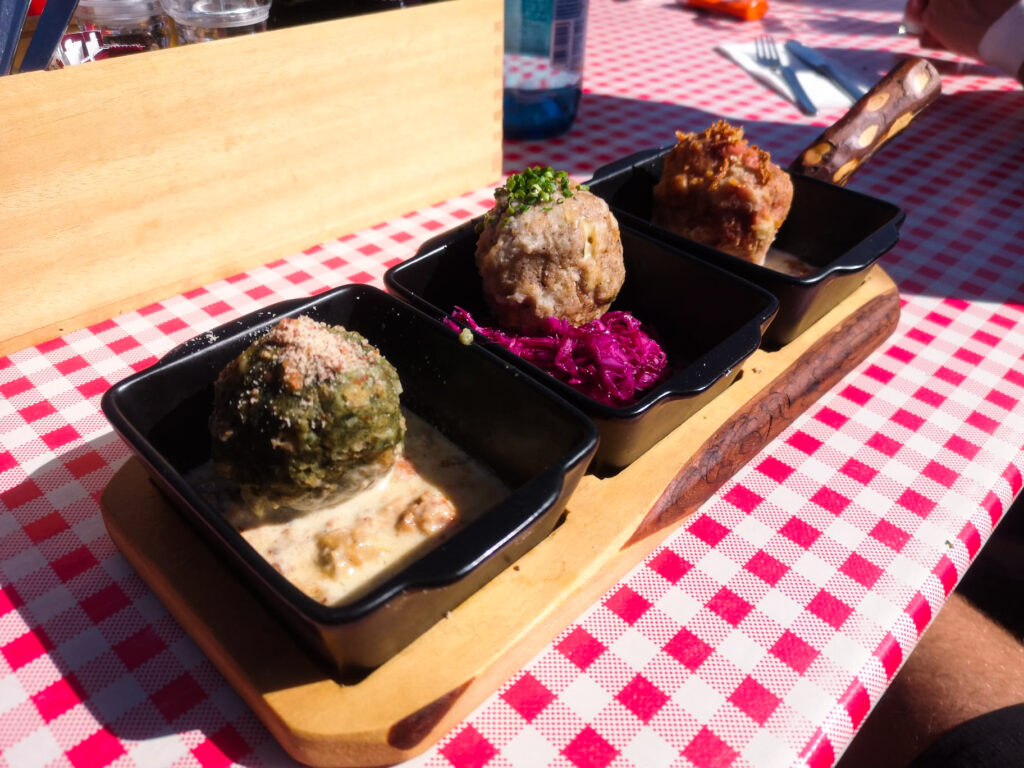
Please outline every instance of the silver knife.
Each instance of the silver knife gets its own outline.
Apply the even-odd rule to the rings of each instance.
[[[866,93],[868,89],[855,82],[840,69],[835,66],[827,59],[815,50],[804,45],[794,40],[790,40],[785,43],[787,51],[811,67],[825,75],[850,95],[856,102]]]

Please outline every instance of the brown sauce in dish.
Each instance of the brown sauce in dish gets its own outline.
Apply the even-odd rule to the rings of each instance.
[[[420,418],[406,411],[407,431],[404,450],[389,473],[372,486],[340,502],[314,510],[260,521],[241,502],[237,493],[227,493],[222,480],[214,479],[208,465],[192,481],[215,502],[230,523],[265,560],[307,595],[324,604],[335,604],[354,596],[402,566],[407,560],[448,537],[461,525],[473,519],[508,494],[508,489],[489,471]]]

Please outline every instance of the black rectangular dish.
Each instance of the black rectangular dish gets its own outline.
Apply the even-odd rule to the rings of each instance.
[[[583,413],[477,345],[465,346],[453,331],[404,302],[370,286],[348,285],[317,296],[278,304],[201,335],[179,347],[150,368],[115,385],[103,397],[101,409],[181,513],[204,534],[216,552],[235,568],[246,585],[340,674],[379,666],[554,529],[568,500],[597,450],[598,429]],[[300,591],[253,549],[186,477],[210,458],[208,422],[213,405],[213,383],[221,369],[283,317],[303,316],[361,333],[393,364],[402,382],[402,406],[429,424],[499,477],[508,493],[433,548],[349,600],[325,606]]]
[[[664,158],[673,147],[643,151],[599,169],[587,184],[591,192],[605,200],[621,225],[632,227],[743,277],[773,293],[779,300],[779,312],[764,336],[766,345],[778,347],[792,341],[862,283],[869,267],[896,244],[905,215],[899,207],[885,201],[797,173],[790,173],[795,191],[790,211],[771,249],[798,259],[814,268],[810,275],[798,276],[760,266],[693,241],[651,223],[653,189],[661,177]]]
[[[582,410],[599,426],[601,440],[592,467],[597,474],[610,474],[627,466],[722,391],[735,379],[744,360],[760,346],[763,332],[776,313],[778,302],[770,293],[738,277],[669,246],[644,233],[621,229],[626,280],[611,309],[629,311],[648,329],[667,353],[670,375],[630,404],[619,408],[596,401],[493,342],[477,340]],[[388,270],[384,279],[388,290],[438,317],[444,317],[460,306],[485,326],[488,314],[474,257],[477,236],[475,220],[425,242],[414,257]]]

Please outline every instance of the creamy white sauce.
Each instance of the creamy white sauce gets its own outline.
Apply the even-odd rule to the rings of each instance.
[[[817,272],[818,268],[788,253],[771,248],[767,253],[763,266],[776,271],[798,277],[804,277],[809,276]]]
[[[324,604],[335,604],[354,596],[402,566],[407,561],[450,536],[461,525],[469,521],[507,495],[508,489],[489,471],[420,418],[405,411],[407,430],[404,452],[391,471],[376,484],[343,501],[285,519],[260,522],[231,494],[223,492],[223,481],[211,479],[212,470],[207,465],[192,481],[217,504],[227,519],[263,558],[303,592]]]

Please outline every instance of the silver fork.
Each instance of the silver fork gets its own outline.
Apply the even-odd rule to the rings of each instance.
[[[794,70],[790,67],[782,64],[774,39],[769,35],[762,35],[755,40],[755,55],[758,63],[780,74],[785,80],[793,93],[798,105],[803,112],[809,115],[814,115],[818,112],[815,106],[800,83]]]

